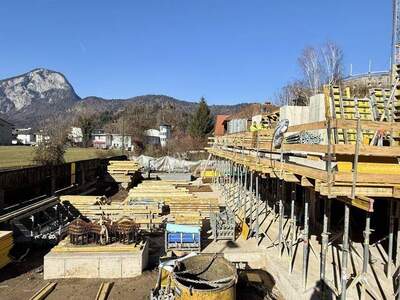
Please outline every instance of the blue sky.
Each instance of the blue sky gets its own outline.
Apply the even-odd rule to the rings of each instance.
[[[300,75],[296,60],[303,47],[310,45],[318,45],[329,39],[336,42],[344,49],[346,67],[353,63],[353,73],[367,72],[370,58],[373,70],[385,70],[389,65],[391,38],[391,1],[363,0],[341,0],[329,1],[313,0],[291,1],[253,0],[249,1],[221,0],[145,0],[139,1],[67,0],[10,0],[2,2],[0,9],[0,78],[14,76],[37,67],[43,67],[63,72],[81,97],[93,95],[109,98],[123,98],[146,94],[165,94],[184,100],[196,101],[204,95],[210,104],[224,104],[271,99],[281,86]]]

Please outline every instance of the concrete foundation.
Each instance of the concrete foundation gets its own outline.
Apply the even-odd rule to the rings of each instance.
[[[70,245],[66,242],[62,241],[59,245],[53,248],[51,252],[44,257],[44,279],[71,278],[130,278],[141,275],[143,270],[146,268],[148,261],[148,243],[147,241],[138,245],[119,245],[114,244],[106,246],[74,246]]]
[[[257,247],[257,241],[253,239],[245,241],[240,238],[234,241],[221,241],[211,242],[201,253],[223,253],[224,257],[231,262],[235,264],[239,268],[246,269],[250,268],[259,269],[267,268],[266,267],[265,251]]]

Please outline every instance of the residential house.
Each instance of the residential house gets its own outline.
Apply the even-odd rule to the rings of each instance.
[[[116,134],[111,134],[111,147],[117,149],[119,149],[132,150],[132,137],[128,135]]]
[[[160,131],[156,129],[149,129],[145,131],[145,144],[156,145],[161,145],[160,136]]]
[[[165,123],[160,125],[160,132],[159,137],[160,135],[160,141],[161,147],[165,147],[167,143],[168,139],[170,139],[171,135],[171,126]]]
[[[92,135],[93,148],[94,147],[100,149],[108,149],[111,147],[112,143],[112,138],[111,134],[105,133],[104,130],[98,129],[97,130],[93,130]]]
[[[167,145],[167,141],[170,139],[171,135],[171,126],[167,124],[161,124],[159,128],[161,129],[149,129],[145,131],[145,142],[146,144],[157,145],[161,145],[159,146],[164,147]]]
[[[36,143],[36,136],[33,131],[32,128],[20,128],[15,130],[16,140],[16,144],[31,145],[35,145]]]
[[[79,127],[71,127],[71,130],[69,134],[68,135],[69,140],[74,144],[81,144],[83,141],[83,136],[82,129]]]

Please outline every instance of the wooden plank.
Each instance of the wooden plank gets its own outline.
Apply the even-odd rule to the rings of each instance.
[[[348,197],[338,197],[337,199],[345,203],[347,203],[353,206],[368,212],[373,212],[374,210],[374,205],[373,207],[374,201],[374,199],[364,196],[356,196],[355,200]]]
[[[357,186],[355,190],[356,192],[356,196],[358,197],[362,196],[373,197],[392,197],[393,195],[393,188],[389,187],[363,187]],[[330,195],[333,196],[347,196],[351,194],[352,188],[351,186],[332,186]],[[323,184],[321,184],[320,189],[320,194],[323,195],[328,196],[328,186]]]
[[[326,121],[318,121],[320,122],[316,122],[301,124],[299,125],[289,126],[287,132],[295,132],[312,130],[325,129],[326,129],[327,124]]]
[[[400,131],[400,123],[398,122],[385,122],[375,121],[365,120],[361,120],[361,124],[362,130],[370,130],[377,131],[375,130],[394,131]],[[338,128],[347,129],[356,129],[357,127],[357,120],[356,120],[337,119],[333,125]]]
[[[95,299],[98,300],[105,300],[107,299],[113,285],[113,282],[102,282],[100,286]]]
[[[57,284],[56,282],[49,282],[31,297],[30,300],[42,300],[46,298],[54,289]]]
[[[301,179],[301,186],[306,187],[314,187],[313,183],[310,180],[310,179],[304,176],[302,176]]]

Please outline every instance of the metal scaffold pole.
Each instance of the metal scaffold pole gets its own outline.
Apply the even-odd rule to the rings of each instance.
[[[392,265],[393,245],[393,241],[394,225],[393,206],[393,202],[392,200],[388,200],[390,201],[389,210],[389,226],[388,245],[388,257],[386,269],[387,273],[386,271],[387,278],[390,278],[392,275]]]
[[[278,250],[279,248],[279,252],[280,258],[282,255],[283,249],[282,245],[283,243],[283,213],[284,215],[283,208],[283,192],[282,194],[283,188],[283,181],[281,180],[279,180],[279,184],[277,184],[277,191],[279,199],[279,225],[278,240],[279,245]]]
[[[290,219],[291,229],[290,233],[289,250],[289,273],[292,273],[293,257],[293,248],[296,238],[296,220],[295,211],[296,191],[296,184],[294,183],[292,184],[291,197],[291,202]]]
[[[304,189],[303,197],[304,199],[304,219],[303,240],[303,267],[302,272],[303,286],[305,290],[306,288],[307,280],[308,262],[309,240],[309,197],[307,189]]]
[[[244,218],[243,222],[246,222],[246,215],[247,205],[248,193],[247,189],[248,181],[248,171],[246,167],[244,167],[244,172],[245,170],[244,177],[244,183],[243,190],[244,198],[243,196],[244,203],[242,204],[244,213],[243,214],[243,218]]]
[[[326,262],[328,250],[329,236],[330,219],[331,207],[331,199],[324,197],[324,203],[323,226],[323,230],[321,234],[321,250],[320,273],[320,278],[322,282],[326,283],[326,281],[327,281],[325,277],[326,271]],[[326,298],[326,286],[324,285],[322,286],[323,300],[325,296]]]
[[[260,201],[259,184],[259,177],[257,173],[256,178],[256,218],[255,222],[256,222],[255,226],[255,230],[257,242],[259,239],[259,205]]]
[[[240,209],[242,201],[242,197],[243,179],[243,172],[244,170],[242,165],[240,165],[238,169],[239,169],[238,187],[237,190],[238,190],[237,195],[237,200],[235,205],[238,212],[240,211]]]
[[[254,198],[253,187],[253,178],[254,174],[253,171],[250,171],[250,180],[249,193],[250,203],[249,220],[249,225],[250,233],[252,233],[253,227],[253,202]]]
[[[363,233],[364,235],[363,261],[362,274],[362,279],[364,282],[364,284],[361,284],[361,299],[365,299],[366,288],[365,283],[366,278],[368,270],[369,258],[369,244],[371,231],[370,228],[370,214],[368,211],[366,214],[365,227],[365,229]]]
[[[342,300],[346,300],[347,284],[348,279],[347,270],[348,261],[349,249],[349,229],[350,223],[349,225],[350,213],[350,208],[349,204],[345,203],[344,206],[345,211],[344,214],[344,225],[343,236],[342,257],[342,262],[341,283],[341,292],[340,299]]]

